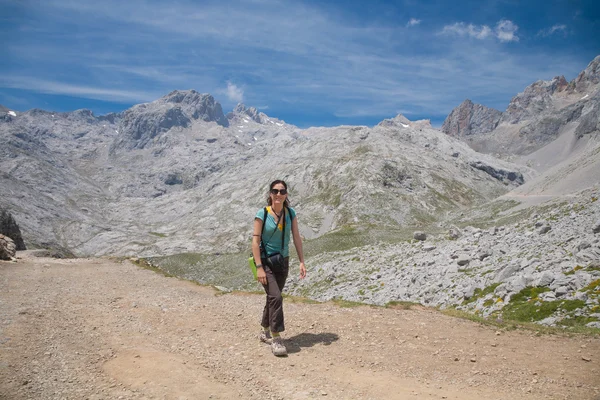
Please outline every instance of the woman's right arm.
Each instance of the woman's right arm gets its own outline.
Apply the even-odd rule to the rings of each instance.
[[[266,274],[263,267],[258,267],[261,262],[260,251],[260,246],[261,236],[263,221],[259,218],[255,218],[254,223],[253,235],[252,242],[252,254],[257,265],[257,280],[264,285],[267,283]]]

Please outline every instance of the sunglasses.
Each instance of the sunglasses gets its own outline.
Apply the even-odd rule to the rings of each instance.
[[[285,195],[287,194],[287,189],[271,189],[270,192],[271,194],[276,195],[278,194]]]

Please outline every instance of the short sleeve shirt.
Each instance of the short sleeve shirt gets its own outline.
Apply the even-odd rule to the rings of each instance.
[[[296,215],[295,209],[286,207],[285,210],[285,242],[282,250],[282,241],[283,219],[277,224],[276,218],[267,212],[266,223],[263,219],[264,215],[264,208],[261,208],[256,214],[255,218],[262,220],[265,227],[262,234],[262,242],[265,247],[268,256],[278,253],[281,253],[285,257],[289,257],[289,247],[292,222]],[[264,251],[263,250],[261,257],[265,256]],[[266,210],[270,210],[269,206]]]

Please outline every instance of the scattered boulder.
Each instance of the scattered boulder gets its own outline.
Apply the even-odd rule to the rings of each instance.
[[[488,249],[482,249],[478,254],[478,258],[481,262],[482,261],[486,258],[491,256],[492,255],[492,251]]]
[[[469,264],[469,262],[472,260],[467,256],[461,256],[457,259],[457,263],[459,266],[463,266]]]
[[[10,237],[0,234],[0,260],[14,260],[16,255],[16,246],[14,242]]]
[[[425,241],[427,237],[426,233],[425,233],[421,231],[415,231],[413,235],[413,238],[416,240]]]
[[[539,234],[544,234],[550,231],[551,229],[552,228],[548,225],[543,225],[538,231]]]
[[[448,234],[449,239],[454,240],[458,239],[461,235],[461,233],[460,229],[456,227],[453,227],[449,229]]]
[[[596,233],[600,233],[600,221],[598,221],[593,227],[592,229],[593,233],[598,234]]]

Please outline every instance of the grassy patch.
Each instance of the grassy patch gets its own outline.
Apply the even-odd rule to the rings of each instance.
[[[537,336],[544,334],[565,336],[580,335],[595,337],[600,337],[598,329],[585,327],[584,325],[578,325],[568,326],[568,331],[563,327],[549,327],[530,322],[497,319],[497,315],[493,315],[488,318],[481,317],[481,316],[452,308],[440,311],[445,315],[456,318],[464,319],[487,326],[495,327],[506,331],[517,330],[523,330],[535,332]]]
[[[600,273],[600,266],[592,265],[584,269],[589,272],[595,271],[599,271]]]
[[[484,297],[489,294],[494,292],[495,290],[501,283],[496,283],[494,284],[489,286],[483,289],[477,288],[474,291],[474,292],[473,296],[469,299],[464,301],[465,305],[476,301],[479,299]]]
[[[574,274],[579,270],[583,269],[583,267],[578,265],[577,266],[572,269],[572,270],[565,273],[563,274],[566,275],[572,275]]]
[[[582,289],[582,291],[590,293],[600,294],[600,279],[593,281],[587,286]]]
[[[166,277],[174,277],[174,275],[170,274],[159,268],[153,265],[145,259],[144,259],[133,258],[129,260],[134,264],[141,268],[149,270],[162,275]]]
[[[149,234],[159,237],[163,238],[167,237],[167,235],[162,233],[156,232],[151,232],[153,231],[149,232]]]
[[[338,306],[344,308],[356,307],[363,306],[369,306],[365,304],[360,302],[345,300],[340,298],[336,298],[332,300],[333,303]]]
[[[306,240],[303,242],[304,252],[307,257],[312,257],[324,253],[349,250],[356,247],[360,247],[382,243],[396,243],[405,241],[409,241],[412,237],[413,230],[409,227],[403,228],[389,228],[372,225],[365,224],[361,225],[346,225],[334,231],[330,232],[315,239]]]
[[[556,312],[560,311],[567,313],[577,310],[586,306],[585,302],[581,300],[567,300],[539,301],[538,295],[551,289],[544,287],[527,287],[511,298],[510,302],[502,309],[502,314],[505,319],[523,322],[531,322],[540,321],[550,316]],[[562,321],[569,321],[567,319]]]
[[[423,307],[418,303],[406,301],[391,301],[387,303],[386,303],[384,307],[387,308],[397,309],[408,310],[418,307],[418,308]]]

